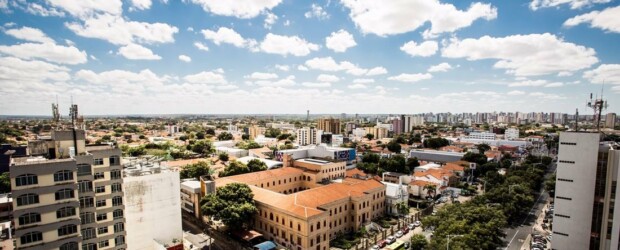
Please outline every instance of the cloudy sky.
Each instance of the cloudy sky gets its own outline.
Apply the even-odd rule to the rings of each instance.
[[[369,0],[298,1],[288,0],[79,0],[0,0],[0,115],[50,114],[50,105],[58,97],[62,113],[66,115],[71,97],[86,115],[119,114],[167,114],[184,113],[207,114],[234,113],[304,113],[308,108],[313,113],[390,113],[512,111],[574,112],[575,107],[586,113],[585,103],[591,92],[600,93],[602,88],[610,104],[609,112],[620,112],[620,9],[618,0],[572,0],[448,1],[420,0],[385,1]]]

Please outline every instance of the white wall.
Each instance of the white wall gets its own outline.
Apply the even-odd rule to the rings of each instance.
[[[133,177],[125,177],[123,180],[127,237],[127,243],[132,249],[139,250],[154,250],[153,240],[167,244],[172,245],[172,240],[176,239],[180,241],[183,239],[181,209],[179,172],[161,172],[163,173]]]

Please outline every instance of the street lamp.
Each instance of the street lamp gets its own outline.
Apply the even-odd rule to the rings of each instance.
[[[450,238],[459,237],[464,235],[447,235],[447,248],[445,249],[449,250]]]

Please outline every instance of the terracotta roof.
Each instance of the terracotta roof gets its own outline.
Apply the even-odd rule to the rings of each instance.
[[[416,177],[422,177],[430,175],[437,179],[441,179],[440,180],[444,177],[449,177],[453,175],[450,171],[444,169],[438,168],[437,169],[433,168],[434,169],[428,169],[427,171],[421,172],[415,172],[414,175]]]
[[[357,174],[358,175],[362,177],[366,177],[368,175],[362,171],[356,168],[355,168],[353,169],[346,170],[346,177],[352,177]]]
[[[437,184],[435,183],[422,180],[414,180],[409,183],[409,185],[414,186],[418,186],[423,187],[427,185],[432,185],[436,186]]]
[[[464,171],[465,167],[462,166],[458,164],[452,163],[448,163],[441,168],[447,170],[452,171]]]
[[[245,183],[256,182],[274,177],[287,175],[291,175],[296,174],[301,175],[304,171],[301,169],[289,167],[284,167],[286,168],[281,168],[250,173],[238,175],[227,177],[225,177],[236,181]]]

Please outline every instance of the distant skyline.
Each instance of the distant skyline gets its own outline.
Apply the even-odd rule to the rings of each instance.
[[[101,0],[79,1],[47,0],[0,0],[0,115],[47,115],[51,113],[50,104],[59,100],[61,114],[66,115],[72,97],[83,115],[164,114],[304,114],[309,109],[311,113],[386,114],[488,112],[552,112],[593,114],[585,105],[590,93],[600,95],[602,87],[610,107],[602,113],[620,113],[620,7],[617,0],[441,1],[425,0],[393,1],[355,0],[330,1],[252,0],[223,1],[211,0]]]

